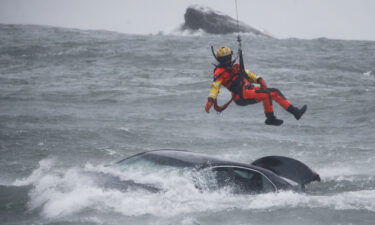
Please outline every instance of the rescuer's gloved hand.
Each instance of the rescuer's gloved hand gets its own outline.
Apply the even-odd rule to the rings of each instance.
[[[257,82],[260,84],[262,90],[263,90],[267,89],[267,85],[265,81],[265,79],[264,81],[261,77],[260,80],[259,78]]]
[[[212,106],[214,102],[214,99],[209,97],[205,107],[205,110],[208,114],[210,110],[210,109]]]

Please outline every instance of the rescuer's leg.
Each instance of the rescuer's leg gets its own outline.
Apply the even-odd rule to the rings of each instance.
[[[277,119],[274,114],[273,112],[267,112],[269,113],[265,113],[267,119],[265,120],[265,124],[268,125],[280,126],[283,122],[283,120]]]
[[[253,88],[255,89],[249,89],[245,90],[243,94],[243,98],[248,99],[255,99],[256,103],[262,101],[266,118],[265,123],[265,124],[269,125],[280,126],[283,122],[283,120],[277,119],[275,115],[274,114],[271,95],[269,91],[261,90],[257,88]]]
[[[307,105],[302,106],[302,108],[300,109],[291,105],[291,106],[287,108],[287,111],[294,115],[294,117],[298,120],[300,119],[307,109]]]
[[[307,106],[307,105],[302,106],[302,108],[300,109],[292,105],[292,103],[285,98],[285,97],[278,89],[274,88],[268,88],[268,89],[271,93],[272,99],[276,101],[280,105],[287,111],[291,113],[297,120],[301,119],[302,115],[306,112]]]
[[[298,120],[300,119],[307,109],[307,105],[305,105],[300,109],[292,105],[293,104],[284,97],[284,96],[278,89],[274,88],[270,88],[268,89],[271,93],[272,99],[279,103],[284,109],[294,115],[294,117]]]

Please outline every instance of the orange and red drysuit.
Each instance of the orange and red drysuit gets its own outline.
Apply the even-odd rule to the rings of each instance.
[[[267,88],[266,82],[262,78],[247,70],[245,72],[241,77],[239,73],[240,69],[239,64],[235,64],[230,67],[216,67],[214,70],[214,80],[211,86],[209,97],[212,101],[216,103],[216,100],[220,90],[221,85],[225,86],[232,94],[232,100],[238,105],[243,106],[257,103],[262,101],[266,115],[272,113],[273,115],[273,109],[272,100],[276,101],[279,104],[286,110],[292,105],[290,101],[288,101],[278,89],[274,88]],[[206,107],[206,110],[208,113],[211,106],[209,103]],[[260,84],[260,87],[255,87],[254,84]]]

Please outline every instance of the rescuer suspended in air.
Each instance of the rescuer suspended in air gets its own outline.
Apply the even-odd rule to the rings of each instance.
[[[294,115],[294,116],[298,121],[305,112],[307,108],[306,104],[300,108],[295,107],[278,89],[268,87],[265,80],[261,77],[244,68],[242,54],[240,37],[238,35],[239,49],[239,63],[236,63],[233,59],[233,52],[230,48],[226,46],[219,48],[215,54],[212,46],[212,51],[214,56],[218,62],[213,73],[214,78],[205,108],[205,112],[209,113],[211,107],[214,105],[215,110],[219,112],[224,111],[233,100],[238,106],[244,106],[261,102],[263,102],[264,111],[266,117],[265,124],[278,126],[282,124],[283,120],[276,118],[274,111],[272,102],[275,101],[287,111]],[[231,92],[232,96],[231,100],[222,106],[217,106],[217,98],[221,86],[224,86]],[[258,88],[255,84],[259,84]]]

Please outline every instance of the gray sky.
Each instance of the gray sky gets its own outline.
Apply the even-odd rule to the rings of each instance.
[[[171,30],[183,23],[183,15],[187,7],[194,4],[202,5],[235,17],[235,0],[0,0],[0,23],[13,24],[38,24],[87,29],[102,29],[129,33],[148,34]],[[237,0],[240,20],[256,28],[264,29],[269,33],[279,38],[295,37],[300,38],[312,38],[323,37],[343,39],[375,40],[375,0]]]

